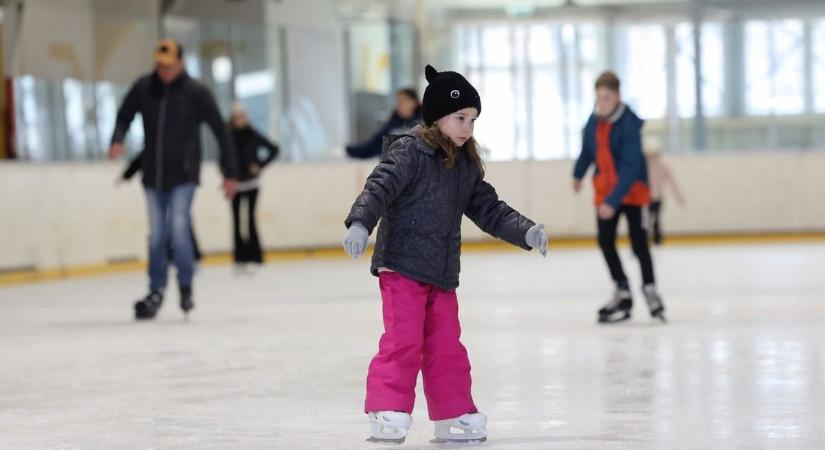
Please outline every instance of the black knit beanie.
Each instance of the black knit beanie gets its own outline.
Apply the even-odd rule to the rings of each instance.
[[[450,71],[439,72],[429,64],[425,69],[425,76],[429,84],[424,91],[422,106],[422,115],[426,125],[431,125],[440,118],[470,106],[476,108],[480,115],[481,109],[481,102],[477,90],[459,73]]]

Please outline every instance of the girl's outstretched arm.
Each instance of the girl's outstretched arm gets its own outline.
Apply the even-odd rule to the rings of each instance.
[[[481,178],[475,188],[465,213],[477,226],[490,235],[527,250],[532,250],[526,241],[527,231],[536,224],[531,220],[524,216],[501,200],[492,186]]]

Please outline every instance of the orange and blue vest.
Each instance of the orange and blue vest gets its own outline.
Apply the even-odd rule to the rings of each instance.
[[[584,128],[581,153],[574,167],[574,178],[582,180],[591,165],[595,163],[596,169],[593,179],[595,194],[594,202],[597,206],[605,202],[616,209],[624,205],[631,206],[646,206],[650,204],[650,194],[646,162],[641,147],[641,129],[644,122],[627,105],[621,104],[610,117],[601,118],[593,114]]]

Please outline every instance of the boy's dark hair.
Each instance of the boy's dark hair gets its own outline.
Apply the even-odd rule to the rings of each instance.
[[[595,89],[606,88],[615,92],[620,92],[620,81],[618,77],[614,72],[610,71],[605,71],[598,77],[595,83]]]

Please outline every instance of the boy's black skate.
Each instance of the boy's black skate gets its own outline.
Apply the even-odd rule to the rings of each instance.
[[[629,289],[616,289],[613,298],[603,307],[598,311],[598,323],[615,323],[630,319],[633,302]]]
[[[188,315],[189,311],[194,308],[194,304],[192,291],[191,287],[182,287],[180,290],[180,306],[185,315]]]
[[[643,292],[645,297],[652,317],[660,320],[665,323],[666,321],[664,314],[665,309],[661,299],[654,285],[651,284],[643,287]]]
[[[136,320],[148,320],[154,318],[160,308],[163,301],[163,295],[159,292],[153,291],[143,299],[135,303],[134,307]]]

